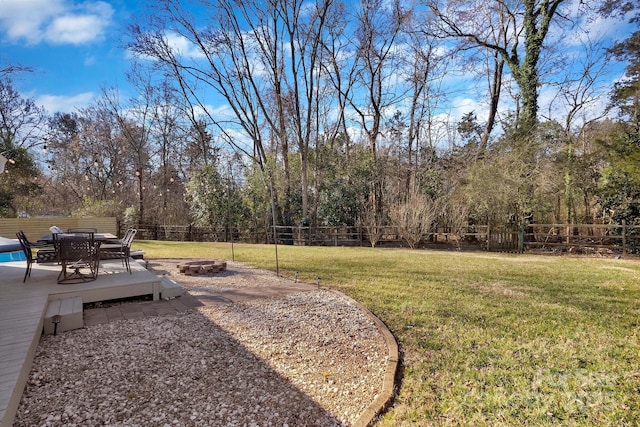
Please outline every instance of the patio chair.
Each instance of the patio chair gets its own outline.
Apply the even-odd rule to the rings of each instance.
[[[51,247],[53,246],[47,244],[33,243],[28,240],[24,232],[21,230],[16,233],[16,235],[19,241],[27,262],[27,268],[23,279],[23,283],[26,282],[26,278],[30,276],[32,264],[35,260],[38,263],[49,262],[53,262],[57,260],[57,251]]]
[[[122,259],[123,264],[131,275],[132,273],[130,266],[131,246],[138,229],[129,228],[125,234],[124,238],[119,243],[108,243],[101,246],[101,259]]]
[[[58,276],[58,283],[78,283],[96,280],[98,272],[100,257],[100,242],[95,242],[90,237],[74,235],[56,238],[56,244],[60,263],[62,267],[60,274]],[[81,269],[88,269],[88,273],[83,273]]]

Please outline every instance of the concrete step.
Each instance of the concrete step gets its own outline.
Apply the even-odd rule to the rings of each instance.
[[[83,314],[83,305],[81,297],[77,296],[75,297],[53,300],[48,303],[44,321],[44,334],[50,334],[57,333],[84,327]]]
[[[179,284],[175,282],[168,277],[164,276],[161,281],[161,290],[160,288],[161,299],[166,299],[178,297],[182,295],[182,289]]]
[[[137,263],[146,269],[148,269],[148,261],[144,259],[140,258],[134,258],[133,261]]]
[[[144,257],[145,252],[141,250],[131,250],[130,252],[130,256],[134,259],[143,259]]]

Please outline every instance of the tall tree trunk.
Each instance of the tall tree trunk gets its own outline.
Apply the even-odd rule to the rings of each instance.
[[[483,159],[485,154],[489,139],[494,126],[499,104],[503,72],[505,61],[499,57],[499,55],[496,51],[494,54],[494,63],[495,67],[493,71],[493,79],[490,88],[490,100],[488,117],[480,140],[476,157],[476,160]]]

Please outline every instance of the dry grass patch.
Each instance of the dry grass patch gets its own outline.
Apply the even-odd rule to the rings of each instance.
[[[504,283],[496,282],[490,283],[472,283],[468,286],[475,289],[482,293],[486,293],[505,296],[505,297],[516,298],[527,298],[532,289],[525,287],[512,287]]]

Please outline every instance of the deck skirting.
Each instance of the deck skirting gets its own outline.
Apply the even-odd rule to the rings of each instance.
[[[82,328],[84,326],[83,313],[83,306],[82,297],[77,296],[75,297],[53,300],[49,302],[45,316],[44,323],[44,334],[54,334],[70,330]]]

